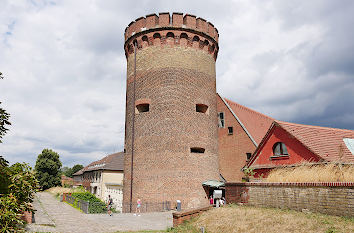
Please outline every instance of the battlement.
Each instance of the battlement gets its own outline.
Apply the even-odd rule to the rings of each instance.
[[[170,13],[159,13],[159,17],[155,14],[146,15],[145,17],[141,17],[130,23],[125,30],[125,53],[127,58],[133,51],[134,43],[136,43],[138,49],[153,45],[180,45],[198,48],[204,50],[213,56],[216,61],[218,50],[218,41],[219,35],[217,30],[212,23],[206,21],[205,19],[199,18],[191,14],[173,13],[171,18]]]
[[[212,23],[208,22],[204,19],[190,14],[177,13],[173,13],[172,18],[169,12],[165,12],[163,13],[159,13],[159,15],[153,14],[146,15],[145,17],[141,17],[131,22],[125,30],[125,41],[127,41],[130,37],[135,35],[137,33],[151,29],[164,28],[169,27],[178,28],[182,28],[195,30],[206,34],[212,38],[217,42],[219,35],[217,30]]]

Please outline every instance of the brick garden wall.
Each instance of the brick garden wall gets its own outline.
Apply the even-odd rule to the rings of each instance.
[[[332,183],[333,182],[325,183],[250,183],[226,183],[225,192],[227,203],[244,203],[248,205],[260,207],[273,207],[278,208],[298,210],[300,211],[306,209],[312,212],[316,212],[334,215],[354,217],[354,182],[344,183],[340,182]]]
[[[202,213],[211,209],[213,207],[211,206],[207,206],[205,207],[204,207],[196,209],[188,210],[180,212],[177,212],[173,213],[173,226],[175,227],[181,224],[185,221],[191,220],[190,219],[198,216]]]

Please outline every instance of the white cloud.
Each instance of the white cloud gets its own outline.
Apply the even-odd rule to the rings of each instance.
[[[354,87],[352,63],[354,59],[348,52],[354,45],[345,35],[353,35],[353,30],[349,27],[353,22],[353,4],[347,1],[343,4],[330,1],[300,1],[295,5],[288,1],[177,1],[117,1],[113,0],[99,1],[12,1],[0,0],[0,69],[7,78],[0,81],[0,97],[3,106],[11,115],[12,125],[0,148],[0,152],[11,162],[26,161],[34,165],[37,156],[43,148],[51,148],[60,153],[64,165],[86,164],[107,154],[123,149],[124,135],[126,62],[123,49],[123,35],[125,27],[134,19],[150,13],[167,12],[178,12],[191,13],[210,21],[218,28],[220,35],[220,50],[217,63],[217,85],[219,94],[280,119],[306,123],[320,123],[324,125],[353,128],[354,109],[350,100],[353,96],[350,92]],[[338,100],[344,104],[338,105]]]

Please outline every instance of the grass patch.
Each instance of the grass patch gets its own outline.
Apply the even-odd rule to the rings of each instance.
[[[118,231],[115,233],[162,233],[167,231],[155,230],[145,230],[143,231]]]
[[[200,227],[205,227],[206,232],[218,233],[227,232],[246,232],[263,233],[276,232],[280,233],[285,232],[299,232],[313,233],[324,232],[333,233],[331,232],[340,233],[354,232],[354,218],[347,218],[314,213],[303,213],[298,211],[266,208],[260,208],[244,206],[230,205],[222,208],[216,208],[206,212],[200,216],[188,222],[169,231],[170,232],[201,232]]]
[[[85,192],[85,189],[81,187],[75,188],[56,187],[51,187],[53,188],[50,188],[44,191],[47,192],[48,192],[56,196],[57,197],[59,197],[61,194],[66,193],[70,193]]]
[[[318,164],[304,163],[296,167],[288,167],[273,169],[269,174],[265,181],[270,182],[354,182],[354,165],[345,165],[338,163],[334,163],[322,164]]]

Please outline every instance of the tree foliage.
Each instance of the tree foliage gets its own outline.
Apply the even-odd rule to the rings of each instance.
[[[35,168],[36,172],[36,176],[39,182],[40,187],[44,190],[52,187],[59,186],[61,183],[61,172],[60,167],[61,169],[62,164],[59,158],[59,154],[55,152],[50,149],[44,149],[41,154],[38,155],[36,162]]]
[[[0,143],[2,143],[2,139],[4,135],[5,135],[8,130],[7,126],[12,124],[9,122],[10,114],[7,113],[4,109],[0,107]],[[1,72],[0,73],[0,79],[2,79],[4,78]],[[1,105],[1,100],[0,103]]]
[[[83,168],[83,165],[79,164],[74,165],[72,168],[66,167],[65,166],[62,170],[64,175],[68,177],[71,177],[72,179],[73,175],[74,174]]]
[[[9,167],[8,161],[2,156],[0,156],[0,228],[0,232],[19,232],[24,230],[21,227],[24,222],[21,218],[24,211],[34,212],[31,207],[31,202],[33,202],[34,194],[38,188],[38,183],[31,167],[25,163],[17,163]],[[10,115],[4,109],[0,107],[0,143],[2,143],[2,139],[8,130],[7,126],[12,124],[9,121]],[[0,79],[4,79],[2,74],[0,71]]]
[[[79,164],[77,164],[73,166],[72,170],[73,174],[77,172],[83,168],[83,165]]]
[[[35,177],[34,173],[32,169],[28,164],[24,163],[17,163],[9,167],[7,161],[2,157],[0,157],[0,171],[1,175],[0,198],[0,228],[1,226],[0,232],[17,232],[21,231],[21,224],[25,223],[20,219],[24,211],[28,211],[32,212],[31,203],[34,197],[34,193],[38,190],[38,183]]]

